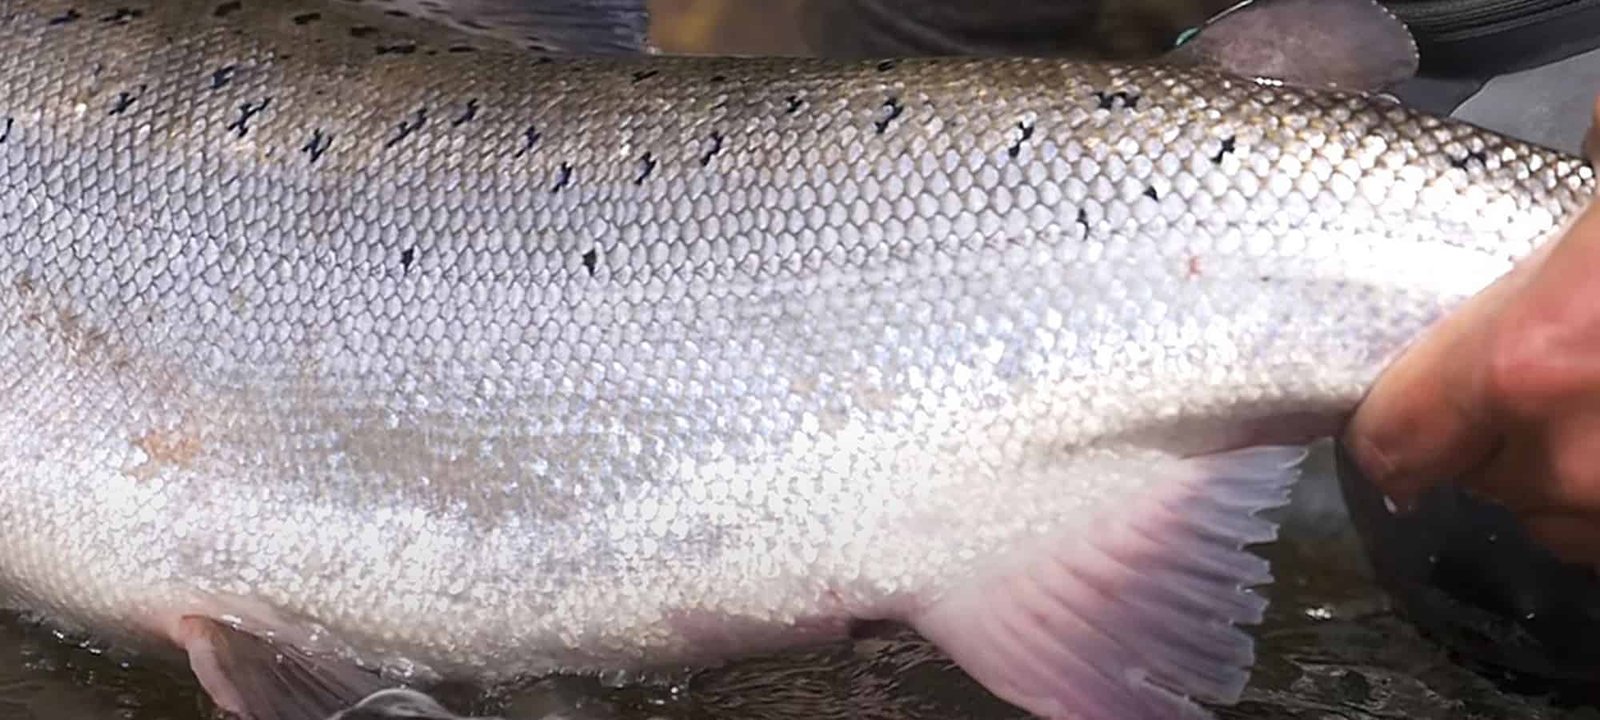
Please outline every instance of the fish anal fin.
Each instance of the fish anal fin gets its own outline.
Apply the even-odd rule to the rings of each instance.
[[[219,708],[243,720],[323,720],[392,685],[378,675],[343,660],[316,657],[299,650],[232,627],[208,617],[188,616],[179,621],[178,639],[200,684]]]
[[[1334,86],[1351,90],[1375,92],[1412,77],[1419,67],[1418,49],[1406,25],[1375,0],[1256,0],[1233,6],[1195,30],[1189,38],[1167,56],[1168,62],[1215,67],[1240,76],[1268,78],[1303,86]]]
[[[1239,699],[1254,661],[1253,640],[1240,626],[1260,622],[1267,603],[1252,588],[1271,580],[1268,565],[1246,546],[1274,537],[1275,525],[1259,513],[1286,503],[1305,451],[1299,447],[1261,447],[1184,460],[1166,458],[1148,471],[1164,475],[1143,497],[1098,518],[1087,531],[1023,551],[990,576],[961,585],[912,618],[913,625],[996,695],[1039,716],[1077,720],[1172,720],[1211,717],[1197,701],[1229,704]]]

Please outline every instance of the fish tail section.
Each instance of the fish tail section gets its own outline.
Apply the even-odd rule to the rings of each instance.
[[[1259,513],[1286,504],[1305,451],[1302,447],[1262,447],[1190,459],[1164,461],[1149,471],[1169,475],[1131,505],[1097,519],[1089,531],[1027,553],[1005,571],[956,589],[913,618],[913,624],[994,694],[1037,715],[1065,720],[1164,720],[1211,718],[1200,702],[1231,704],[1240,698],[1254,661],[1253,639],[1239,626],[1260,623],[1268,602],[1251,588],[1271,581],[1269,563],[1248,551],[1246,546],[1275,539],[1278,527]]]

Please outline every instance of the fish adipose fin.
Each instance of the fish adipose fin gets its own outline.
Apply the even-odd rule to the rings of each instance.
[[[1165,57],[1169,63],[1212,66],[1242,76],[1274,79],[1302,86],[1335,86],[1350,90],[1376,92],[1405,80],[1416,74],[1420,60],[1416,43],[1404,24],[1375,0],[1244,0],[1180,37],[1178,47]]]
[[[997,696],[1044,718],[1080,720],[1173,720],[1211,717],[1196,701],[1229,704],[1239,699],[1254,661],[1253,640],[1237,626],[1260,623],[1268,602],[1251,588],[1271,581],[1269,563],[1245,549],[1247,545],[1274,540],[1278,526],[1258,513],[1287,503],[1305,449],[1298,447],[1262,447],[1184,460],[1166,459],[1146,471],[1163,474],[1145,497],[1102,517],[1067,541],[1026,552],[995,575],[960,587],[913,617],[913,625]]]
[[[342,661],[316,658],[295,649],[228,626],[208,618],[188,617],[182,621],[180,638],[194,673],[207,693],[220,708],[245,720],[322,720],[391,685],[376,674]]]
[[[382,0],[376,6],[431,20],[470,34],[484,35],[542,52],[579,55],[604,55],[635,54],[647,51],[648,15],[645,0],[440,0]]]

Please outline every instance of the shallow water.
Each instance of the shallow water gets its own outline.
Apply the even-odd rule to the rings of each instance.
[[[1257,629],[1261,660],[1242,704],[1218,712],[1226,720],[1338,718],[1344,720],[1502,718],[1600,720],[1600,710],[1558,710],[1541,700],[1499,691],[1488,681],[1458,665],[1387,608],[1381,595],[1359,575],[1288,545],[1268,550],[1280,573],[1267,623]],[[608,688],[593,680],[564,680],[524,689],[488,707],[514,719],[561,718],[595,720],[864,718],[883,720],[939,718],[983,720],[1025,717],[989,697],[924,644],[904,633],[893,632],[845,645],[751,661],[700,673],[681,683]],[[119,662],[60,640],[50,633],[7,618],[0,625],[0,718],[51,720],[210,720],[196,686],[170,666],[149,661]]]

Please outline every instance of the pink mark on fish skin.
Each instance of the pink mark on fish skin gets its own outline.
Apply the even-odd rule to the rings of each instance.
[[[182,468],[187,467],[199,456],[203,449],[203,445],[198,434],[182,426],[170,429],[160,428],[153,429],[133,439],[131,443],[145,454],[146,460],[126,472],[141,481],[151,479],[163,467],[169,466]]]

